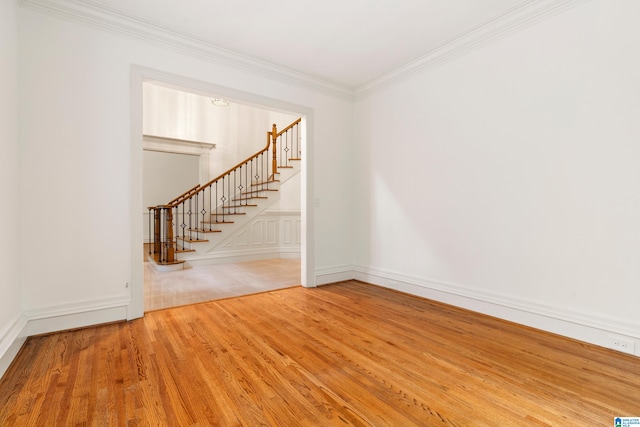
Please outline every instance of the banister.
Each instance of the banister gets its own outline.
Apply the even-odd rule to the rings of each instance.
[[[271,132],[267,132],[267,143],[265,147],[253,155],[247,158],[203,185],[199,185],[188,191],[183,194],[184,196],[191,191],[193,191],[208,187],[240,167],[258,157],[262,154],[267,151],[272,143],[272,138],[275,139],[294,127],[301,122],[301,118],[299,118],[279,132],[277,132],[273,138],[273,130]],[[183,201],[187,200],[190,197],[184,197],[181,201],[179,197],[167,204],[174,207]],[[277,128],[276,127],[275,123],[273,129]]]
[[[277,134],[278,137],[301,122],[301,118],[299,118],[288,126],[279,132]]]
[[[168,202],[167,205],[173,205],[173,204],[178,202],[182,199],[194,192],[195,192],[200,188],[200,184],[197,184],[197,185],[181,194],[181,195]]]
[[[244,209],[248,206],[258,206],[251,200],[265,198],[264,192],[275,191],[274,187],[275,177],[279,167],[290,168],[289,160],[299,160],[299,128],[294,132],[289,132],[301,122],[301,117],[279,132],[275,123],[267,133],[267,140],[264,148],[233,166],[205,184],[194,186],[166,204],[149,207],[150,215],[153,210],[153,217],[149,216],[150,236],[153,232],[153,254],[159,264],[176,263],[175,253],[192,250],[190,244],[207,241],[206,233],[219,232],[221,224],[233,224],[233,215],[245,215]],[[296,152],[296,156],[289,155]]]
[[[245,164],[258,157],[269,149],[270,143],[265,148],[244,160],[223,173],[219,175],[215,178],[203,185],[199,186],[198,190],[205,188],[213,184],[224,177]],[[185,197],[184,199],[170,204],[174,207],[180,203],[188,199],[190,197]]]

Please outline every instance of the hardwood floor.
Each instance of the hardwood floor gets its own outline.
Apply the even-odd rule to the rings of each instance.
[[[291,259],[280,258],[193,267],[184,270],[172,272],[158,272],[149,263],[145,263],[144,270],[144,306],[146,311],[154,310],[262,292],[300,285],[301,281],[300,259]]]
[[[147,313],[143,319],[30,338],[0,383],[0,426],[113,425],[327,426],[331,425],[384,426],[612,426],[614,416],[640,416],[640,359],[375,286],[352,281],[311,289],[298,287]]]

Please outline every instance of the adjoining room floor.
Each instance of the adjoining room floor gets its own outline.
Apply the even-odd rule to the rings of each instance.
[[[237,296],[296,286],[300,285],[301,280],[300,259],[269,259],[234,263],[194,267],[179,271],[171,272],[158,272],[148,263],[144,263],[144,309],[148,311]]]

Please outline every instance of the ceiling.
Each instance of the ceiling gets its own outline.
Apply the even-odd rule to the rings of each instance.
[[[53,0],[18,0],[22,6],[65,17],[179,49],[185,52],[223,62],[273,78],[306,85],[350,97],[364,93],[382,84],[424,68],[442,63],[484,43],[536,22],[586,0],[329,0],[315,1],[293,0]]]
[[[532,0],[334,0],[312,1],[290,0],[236,0],[232,1],[202,0],[159,1],[154,0],[76,0],[82,3],[104,6],[144,21],[156,24],[203,39],[222,48],[343,86],[353,88],[364,84],[430,52],[468,31]]]

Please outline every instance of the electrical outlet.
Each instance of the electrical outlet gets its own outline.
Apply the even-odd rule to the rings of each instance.
[[[609,339],[611,348],[617,350],[627,353],[631,354],[635,354],[635,342],[631,340],[619,337],[611,336]]]

